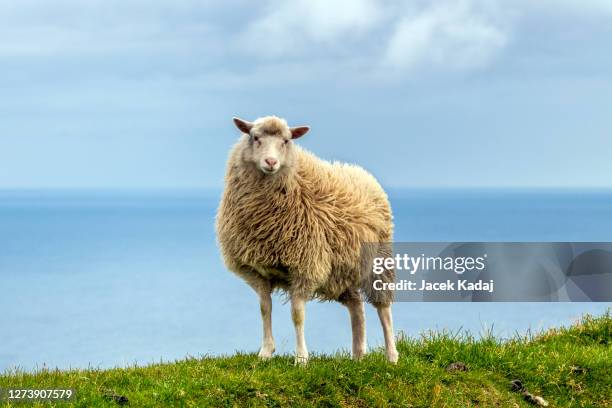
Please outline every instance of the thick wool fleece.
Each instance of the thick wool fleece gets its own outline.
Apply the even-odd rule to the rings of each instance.
[[[249,137],[245,134],[230,152],[225,179],[225,188],[217,216],[217,235],[226,266],[256,289],[266,287],[285,289],[291,294],[328,300],[340,300],[354,296],[361,290],[368,301],[376,305],[389,305],[393,297],[390,291],[372,291],[371,280],[393,281],[394,275],[391,269],[380,276],[374,276],[361,254],[363,243],[391,243],[393,228],[391,208],[386,193],[372,175],[356,165],[327,162],[291,143],[287,164],[274,175],[262,174],[248,158]],[[388,245],[376,245],[371,256],[391,256]]]

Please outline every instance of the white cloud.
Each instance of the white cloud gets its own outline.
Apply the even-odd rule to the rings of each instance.
[[[505,24],[496,17],[495,9],[484,7],[477,8],[472,2],[466,1],[430,3],[428,7],[412,12],[400,19],[390,38],[383,61],[386,66],[402,69],[434,68],[449,69],[470,69],[485,66],[505,47],[509,39],[509,31]]]
[[[22,1],[7,1],[0,11],[0,59],[12,63],[4,68],[18,77],[23,70],[17,64],[37,56],[46,63],[28,64],[29,70],[42,70],[49,66],[51,74],[63,72],[60,65],[74,66],[89,62],[87,75],[110,71],[146,74],[197,75],[227,73],[228,77],[259,78],[259,84],[278,77],[279,71],[286,82],[319,79],[326,76],[354,80],[385,77],[392,73],[408,76],[415,71],[435,70],[441,72],[484,68],[504,57],[508,44],[513,43],[513,50],[519,53],[539,41],[542,46],[532,47],[532,53],[544,48],[553,56],[568,49],[559,32],[577,28],[594,31],[590,19],[606,27],[612,15],[612,0],[407,0],[395,2],[388,0],[274,0],[256,3],[239,0],[214,1],[182,0],[171,2],[136,0],[127,4],[119,0],[60,0],[51,3],[40,0]],[[304,63],[299,69],[291,63]]]
[[[239,38],[239,46],[246,49],[253,54],[272,57],[287,55],[303,54],[305,47],[329,46],[336,48],[349,38],[363,34],[377,25],[381,19],[384,10],[375,0],[296,0],[273,2],[269,4],[269,10],[260,18],[253,21]]]
[[[364,59],[370,59],[370,72],[392,69],[405,72],[420,68],[438,68],[442,70],[471,69],[486,66],[502,51],[510,39],[511,25],[499,9],[503,3],[496,0],[446,0],[430,1],[408,0],[401,3],[391,3],[373,0],[293,0],[269,3],[269,8],[260,17],[256,17],[235,39],[236,50],[241,53],[274,61],[296,56],[320,58],[333,58],[337,60],[358,55]],[[516,11],[506,6],[505,13],[515,15]]]
[[[356,57],[369,63],[361,66],[360,74],[371,74],[375,77],[385,76],[391,72],[406,76],[416,71],[434,70],[439,72],[473,70],[487,67],[503,56],[509,44],[516,39],[522,43],[530,36],[539,34],[527,31],[534,26],[522,25],[525,20],[542,27],[548,24],[556,30],[560,25],[583,26],[585,19],[599,19],[606,22],[612,14],[612,0],[543,0],[539,1],[521,0],[406,0],[399,2],[376,0],[271,0],[265,10],[253,9],[252,19],[234,38],[235,51],[240,55],[265,59],[267,63],[281,63],[288,58],[297,57],[311,61],[334,61],[339,64]]]

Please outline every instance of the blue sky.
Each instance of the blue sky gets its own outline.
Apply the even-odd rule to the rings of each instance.
[[[3,1],[0,10],[0,188],[204,188],[221,186],[226,154],[237,135],[230,118],[235,115],[249,119],[268,114],[283,116],[293,124],[310,124],[313,129],[300,143],[324,158],[357,162],[372,171],[388,187],[612,187],[612,2],[605,0],[476,0],[438,1],[311,0],[283,1],[129,1]]]

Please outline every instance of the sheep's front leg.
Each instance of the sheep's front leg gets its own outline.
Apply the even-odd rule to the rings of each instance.
[[[377,310],[378,314],[383,330],[386,351],[386,355],[390,363],[396,363],[398,360],[398,353],[396,348],[394,335],[393,330],[393,324],[390,304],[385,306],[377,306]]]
[[[259,357],[263,359],[270,359],[275,350],[275,345],[272,333],[272,300],[270,288],[258,290],[260,302],[260,308],[263,325],[263,340],[261,348],[259,352]]]
[[[304,334],[305,306],[306,301],[304,297],[298,296],[291,296],[291,313],[296,335],[296,349],[295,364],[304,364],[308,362],[309,355],[307,349]]]
[[[365,317],[365,313],[363,301],[359,297],[348,300],[342,302],[348,309],[350,316],[352,332],[352,355],[353,359],[358,360],[362,358],[366,351],[366,338]]]

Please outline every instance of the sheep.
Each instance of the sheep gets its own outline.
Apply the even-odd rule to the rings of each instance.
[[[274,116],[267,116],[251,122],[237,118],[232,119],[242,135],[229,154],[225,178],[225,187],[217,213],[216,226],[218,241],[225,266],[249,284],[259,297],[263,329],[263,340],[259,353],[260,358],[269,359],[275,351],[271,319],[272,304],[271,293],[278,288],[289,296],[296,339],[295,363],[307,363],[309,355],[304,336],[305,302],[309,300],[338,301],[348,308],[352,330],[352,357],[357,360],[366,353],[365,316],[363,297],[376,308],[383,330],[387,359],[394,364],[398,360],[393,331],[391,307],[393,296],[392,291],[375,291],[372,286],[374,279],[394,281],[394,270],[386,270],[382,275],[374,276],[366,264],[372,256],[390,257],[389,246],[382,244],[392,242],[393,226],[391,209],[387,195],[373,176],[359,166],[322,160],[293,142],[310,130],[307,126],[289,127],[285,120]],[[375,243],[369,258],[363,256],[365,243]]]

